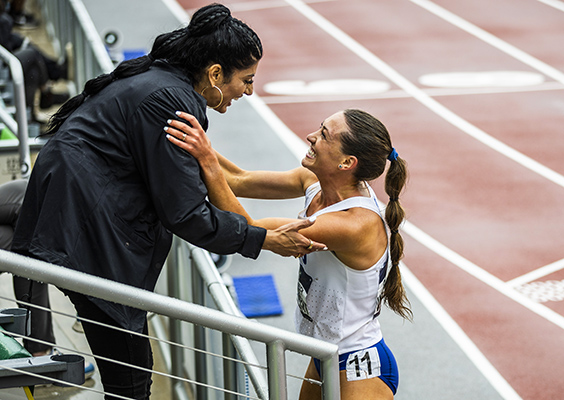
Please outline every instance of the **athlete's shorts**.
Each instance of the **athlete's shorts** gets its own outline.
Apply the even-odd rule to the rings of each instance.
[[[379,377],[392,391],[395,396],[399,381],[399,373],[396,361],[391,351],[383,340],[368,348],[339,355],[339,371],[346,371],[348,381],[368,379],[375,377]],[[314,358],[314,364],[319,374],[320,372],[320,361]]]

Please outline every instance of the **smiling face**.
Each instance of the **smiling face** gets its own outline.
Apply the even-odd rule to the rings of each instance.
[[[343,112],[339,112],[324,120],[319,129],[307,136],[307,140],[311,145],[302,161],[302,165],[317,174],[322,173],[333,173],[339,171],[339,165],[343,163],[347,156],[343,154],[341,147],[341,133],[346,132],[348,129]]]
[[[230,80],[226,81],[221,81],[216,84],[221,90],[223,94],[223,99],[219,105],[220,96],[217,90],[206,90],[205,95],[206,99],[211,107],[218,112],[225,113],[230,105],[244,95],[249,95],[253,94],[253,81],[258,66],[258,62],[252,66],[243,70],[236,70],[232,75]]]

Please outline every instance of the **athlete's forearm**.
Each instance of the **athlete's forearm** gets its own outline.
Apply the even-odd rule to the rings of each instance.
[[[240,203],[231,188],[224,174],[223,169],[218,161],[218,158],[208,158],[204,160],[200,160],[200,164],[202,169],[202,176],[208,190],[208,195],[210,202],[220,209],[226,211],[230,211],[244,216],[249,224],[254,225],[253,220]]]

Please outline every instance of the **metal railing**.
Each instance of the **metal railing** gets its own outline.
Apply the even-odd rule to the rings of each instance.
[[[28,178],[31,172],[31,162],[29,145],[28,140],[28,130],[27,115],[25,95],[24,78],[22,67],[20,61],[11,53],[0,45],[0,59],[9,66],[11,82],[13,84],[15,109],[15,121],[12,116],[4,107],[0,107],[0,119],[8,128],[12,132],[16,132],[19,142],[19,150],[21,177]]]
[[[72,55],[70,69],[73,73],[73,81],[77,89],[81,89],[88,80],[101,74],[112,72],[114,66],[87,10],[81,0],[38,0],[46,23],[46,29],[53,42],[53,46],[57,54],[63,54],[66,48],[70,43],[72,50]]]
[[[72,78],[74,89],[83,87],[87,80],[103,73],[111,72],[114,66],[104,46],[82,1],[78,0],[38,0],[44,18],[46,22],[46,29],[53,42],[55,53],[59,55],[63,54],[66,46],[70,45],[72,55],[69,66],[69,70],[74,72]],[[10,68],[11,82],[14,87],[15,119],[4,107],[0,107],[0,120],[10,131],[15,133],[19,140],[18,147],[21,177],[28,178],[31,172],[31,164],[27,111],[25,97],[24,77],[20,61],[6,49],[0,46],[0,58]]]
[[[322,391],[324,399],[339,399],[338,346],[292,332],[287,331],[244,318],[171,297],[122,284],[117,282],[93,276],[6,251],[0,249],[0,270],[31,279],[52,284],[60,288],[71,290],[114,302],[137,308],[225,333],[238,338],[235,345],[245,358],[253,364],[252,356],[244,348],[244,338],[264,343],[267,349],[268,399],[287,399],[285,351],[291,351],[320,359],[321,363]],[[207,269],[206,275],[215,267],[207,255],[198,249],[190,250],[195,269]],[[253,368],[249,368],[247,363],[247,371],[252,378],[253,384],[258,383],[255,389],[262,400],[266,394],[261,379]],[[211,291],[215,296],[225,290],[218,285],[209,281],[215,288]],[[168,271],[178,266],[173,259],[168,261]],[[224,301],[228,294],[218,296]],[[173,251],[170,255],[174,258],[177,253]],[[182,365],[182,361],[177,362],[178,367]]]
[[[211,258],[209,253],[178,238],[174,237],[172,250],[167,261],[167,286],[169,295],[185,300],[186,292],[191,292],[191,298],[199,304],[206,305],[206,289],[218,310],[233,315],[244,317],[224,283],[215,264]],[[222,345],[224,356],[233,358],[236,350],[246,367],[247,373],[259,398],[264,399],[268,398],[268,385],[264,375],[264,370],[256,367],[259,363],[248,339],[237,336],[222,335]],[[224,363],[223,369],[224,373],[223,380],[225,388],[236,391],[239,370],[233,368],[233,363]],[[184,354],[180,348],[171,348],[171,358],[176,361],[171,363],[171,374],[179,375],[185,362]],[[206,336],[200,327],[194,327],[194,344],[197,349],[206,349]],[[171,341],[182,341],[181,334],[180,321],[170,320],[169,329]],[[208,381],[205,357],[201,356],[196,358],[201,367],[196,369],[196,381]],[[187,279],[182,279],[181,271],[191,270],[191,289],[186,287]],[[202,387],[197,389],[197,399],[205,398],[206,389]]]

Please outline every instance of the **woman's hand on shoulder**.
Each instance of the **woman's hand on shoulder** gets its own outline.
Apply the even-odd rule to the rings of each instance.
[[[214,165],[218,163],[215,152],[208,137],[198,121],[193,115],[183,112],[177,110],[176,115],[185,121],[171,119],[167,121],[168,125],[163,129],[167,134],[167,139],[175,145],[186,151],[196,158],[200,164],[202,168],[208,167],[210,165]]]

